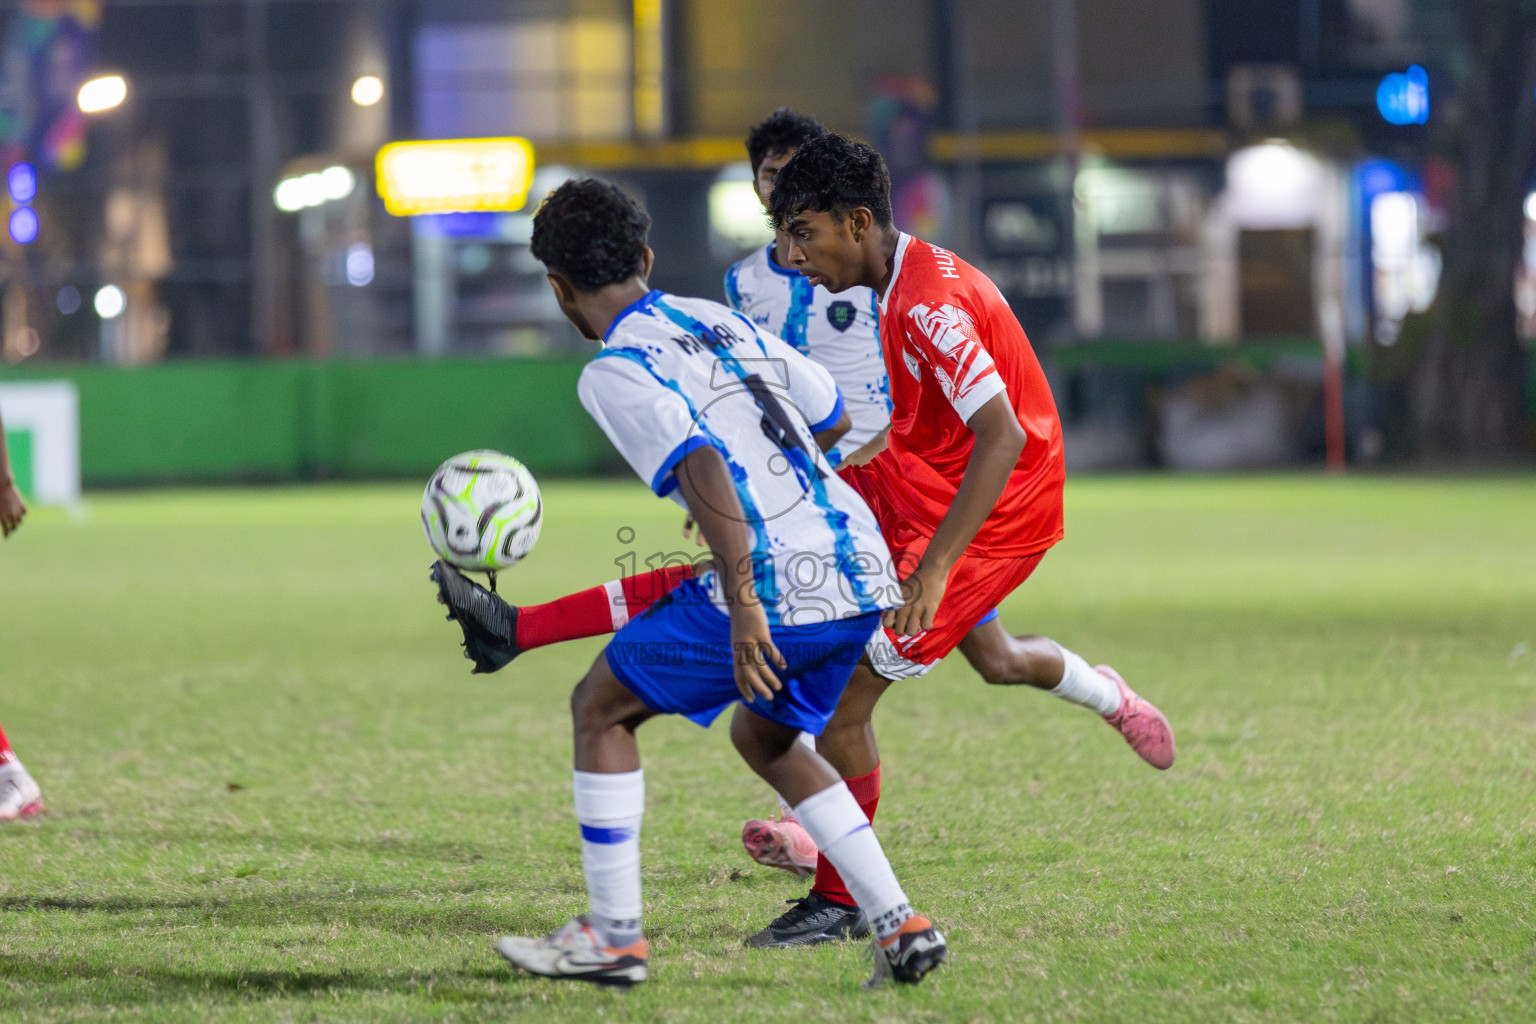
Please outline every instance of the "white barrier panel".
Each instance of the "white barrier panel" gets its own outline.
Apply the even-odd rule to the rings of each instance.
[[[0,385],[0,417],[7,435],[30,434],[31,480],[22,484],[38,504],[74,504],[80,501],[79,401],[76,386],[70,381],[48,381]]]

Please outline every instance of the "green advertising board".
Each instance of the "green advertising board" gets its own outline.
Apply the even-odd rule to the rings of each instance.
[[[79,390],[81,474],[86,487],[182,482],[274,481],[323,478],[423,477],[452,454],[475,448],[495,448],[514,455],[537,473],[578,474],[623,470],[623,462],[577,399],[576,384],[586,359],[515,360],[509,359],[377,360],[338,359],[331,361],[178,361],[143,367],[57,364],[0,368],[0,384],[66,379]]]
[[[15,430],[5,432],[5,439],[9,452],[11,467],[19,489],[25,498],[30,499],[34,496],[33,457],[32,433],[28,430]]]

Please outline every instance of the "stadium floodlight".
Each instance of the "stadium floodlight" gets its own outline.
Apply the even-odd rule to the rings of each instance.
[[[773,234],[755,187],[750,164],[742,162],[724,169],[710,187],[708,201],[710,225],[715,233],[744,249],[756,248],[772,240]]]
[[[275,205],[282,211],[291,213],[308,208],[319,206],[326,202],[345,198],[353,192],[356,186],[356,177],[350,169],[340,165],[334,165],[321,171],[311,172],[281,180],[274,189],[273,197]]]
[[[376,159],[378,192],[390,214],[400,216],[487,211],[518,211],[525,206],[534,171],[534,151],[530,141],[520,138],[395,142],[381,148]]]
[[[98,316],[105,320],[112,320],[122,314],[126,306],[126,298],[122,290],[114,285],[108,284],[99,289],[95,295],[93,304]]]
[[[303,190],[300,184],[300,179],[295,177],[281,180],[274,190],[274,202],[278,209],[284,212],[295,212],[303,208]]]
[[[127,87],[125,79],[119,75],[109,75],[87,81],[80,88],[77,95],[77,102],[80,110],[85,113],[96,113],[106,111],[117,107],[126,99]]]
[[[369,107],[375,105],[382,99],[384,92],[384,84],[381,78],[375,75],[365,75],[356,79],[352,86],[351,93],[352,100],[357,106]]]
[[[355,186],[355,179],[353,173],[345,166],[336,165],[327,168],[320,173],[320,186],[326,200],[338,200],[350,195]]]

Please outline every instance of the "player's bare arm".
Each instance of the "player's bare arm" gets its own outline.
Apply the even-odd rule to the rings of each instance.
[[[842,464],[854,466],[864,465],[874,458],[887,447],[890,428],[887,424],[875,437],[843,459]]]
[[[733,659],[737,686],[745,702],[751,703],[759,696],[770,701],[782,685],[771,665],[785,668],[785,661],[772,640],[767,617],[757,596],[752,561],[752,545],[744,513],[724,458],[712,447],[700,447],[683,458],[674,473],[702,537],[710,547],[730,615]]]
[[[947,575],[995,507],[1024,448],[1026,436],[1005,393],[996,394],[981,406],[967,422],[976,439],[953,504],[940,522],[918,567],[902,584],[905,606],[886,613],[886,625],[900,635],[914,635],[931,627],[946,584]]]
[[[851,428],[851,419],[845,408],[838,420],[832,426],[813,435],[813,439],[823,453],[829,452],[836,444]]]
[[[0,423],[0,536],[8,537],[20,524],[28,509],[17,487],[5,441],[3,423]]]

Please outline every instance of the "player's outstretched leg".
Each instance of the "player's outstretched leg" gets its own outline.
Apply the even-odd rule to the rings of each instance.
[[[732,740],[748,764],[792,805],[794,813],[826,858],[835,865],[873,929],[874,974],[865,984],[868,988],[889,981],[914,984],[948,959],[947,943],[930,921],[913,911],[866,816],[846,784],[824,758],[796,740],[796,730],[761,717],[739,705],[732,720]]]
[[[1116,671],[1108,665],[1097,665],[1092,671],[1109,680],[1117,687],[1121,700],[1117,710],[1104,716],[1107,723],[1121,733],[1133,750],[1148,763],[1159,770],[1166,770],[1172,766],[1176,757],[1176,747],[1172,728],[1161,711],[1130,688]]]
[[[477,663],[476,673],[495,672],[521,653],[543,646],[615,632],[684,580],[696,575],[692,564],[671,565],[646,573],[611,581],[543,604],[514,606],[467,579],[445,563],[434,563],[431,579],[439,585],[439,600],[458,613],[457,601],[463,605],[462,614],[449,615],[464,627],[466,656]]]
[[[448,618],[458,623],[463,633],[464,656],[475,663],[474,674],[494,673],[504,667],[522,652],[515,642],[518,610],[493,593],[470,580],[446,562],[438,560],[431,566],[430,579],[437,585],[439,602],[448,608]]]
[[[0,727],[0,824],[41,813],[44,809],[40,788],[11,749],[2,727]]]
[[[1161,711],[1130,688],[1115,670],[1104,664],[1093,668],[1077,654],[1042,636],[1010,636],[995,618],[973,628],[958,647],[987,683],[997,685],[1027,685],[1045,690],[1065,700],[1093,710],[1121,734],[1142,760],[1163,771],[1172,766],[1177,755],[1173,730]]]

